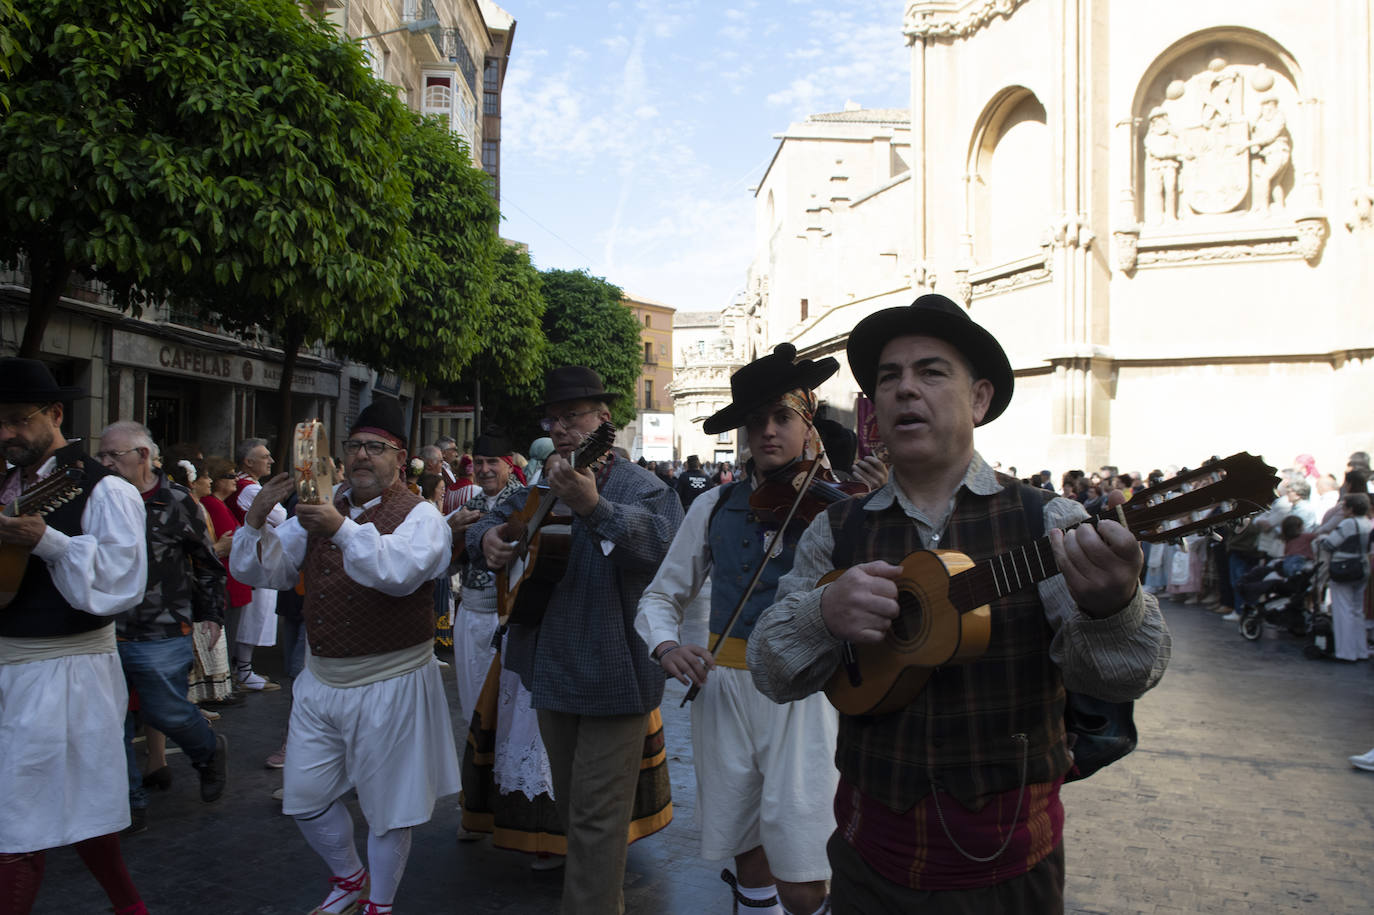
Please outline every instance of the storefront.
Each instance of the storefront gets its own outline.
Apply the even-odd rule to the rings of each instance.
[[[180,442],[196,442],[206,454],[232,455],[234,445],[245,437],[262,437],[275,442],[278,434],[280,362],[271,360],[268,353],[246,351],[226,339],[224,349],[215,349],[212,342],[191,343],[112,327],[108,360],[107,421],[132,418],[148,425],[155,440],[167,447]],[[334,434],[340,391],[340,366],[309,355],[302,355],[292,379],[292,423],[317,418]]]

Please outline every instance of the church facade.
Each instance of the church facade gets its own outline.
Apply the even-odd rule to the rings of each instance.
[[[1249,449],[1284,467],[1299,452],[1314,453],[1321,469],[1341,474],[1347,453],[1374,445],[1368,402],[1374,389],[1374,174],[1371,137],[1374,29],[1369,1],[1301,7],[1280,0],[1160,1],[1147,7],[1096,0],[932,0],[906,3],[902,31],[910,47],[910,111],[848,109],[789,127],[756,193],[756,246],[744,298],[731,306],[735,356],[742,362],[787,339],[806,356],[842,355],[849,328],[872,312],[935,290],[956,300],[1003,342],[1016,373],[1016,395],[1006,415],[978,432],[983,455],[1025,471],[1115,465],[1134,470],[1196,464],[1211,455]],[[859,392],[846,368],[821,391],[833,414],[853,420]]]

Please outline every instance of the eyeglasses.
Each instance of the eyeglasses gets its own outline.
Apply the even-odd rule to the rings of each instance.
[[[94,454],[95,458],[102,462],[107,459],[114,460],[126,454],[136,451],[143,451],[141,447],[132,448],[116,451],[99,451]]]
[[[542,430],[546,432],[550,432],[554,430],[555,425],[560,425],[565,429],[570,429],[578,416],[599,412],[599,407],[586,410],[566,413],[553,418],[544,418],[539,421],[539,425]]]
[[[360,449],[365,450],[368,455],[374,457],[380,456],[389,449],[398,451],[402,450],[396,446],[386,442],[374,440],[366,441],[348,440],[343,443],[343,452],[348,455],[355,455]]]
[[[44,404],[22,418],[15,420],[0,420],[0,428],[6,429],[17,430],[27,427],[30,419],[49,408],[50,404]]]

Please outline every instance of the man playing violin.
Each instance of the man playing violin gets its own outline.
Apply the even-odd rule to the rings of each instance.
[[[1065,688],[1114,703],[1134,699],[1158,682],[1169,657],[1170,639],[1155,599],[1139,590],[1141,551],[1129,530],[1113,521],[1060,530],[1087,517],[1081,506],[994,472],[973,447],[973,430],[1001,414],[1011,399],[1014,375],[998,341],[943,295],[924,295],[909,306],[882,310],[858,323],[847,342],[849,365],[861,389],[874,401],[879,431],[893,463],[893,479],[874,494],[836,505],[817,518],[800,540],[792,571],[779,582],[776,603],[764,611],[748,643],[747,662],[760,691],[781,703],[816,693],[841,666],[846,644],[882,643],[898,615],[899,560],[917,549],[956,549],[977,562],[1031,542],[1038,512],[1061,573],[991,602],[991,639],[982,657],[938,667],[912,702],[888,714],[840,716],[836,758],[840,781],[835,797],[836,830],[828,843],[835,913],[1062,911],[1064,859],[1059,788],[1073,763],[1063,723]],[[822,575],[856,562],[828,586],[816,587]]]
[[[510,625],[502,661],[528,686],[550,764],[559,819],[567,832],[567,852],[561,908],[563,915],[603,915],[624,911],[623,888],[627,838],[638,838],[664,826],[671,818],[667,773],[657,752],[658,763],[643,766],[647,730],[661,749],[660,703],[665,679],[631,625],[640,596],[662,560],[683,516],[678,496],[651,473],[632,462],[611,457],[598,473],[573,466],[568,460],[585,438],[611,419],[609,406],[620,394],[604,390],[601,378],[589,367],[573,366],[552,369],[546,380],[543,426],[557,451],[544,463],[541,485],[573,514],[566,572],[556,588],[538,627]],[[465,531],[469,558],[480,557],[489,570],[499,570],[513,560],[515,549],[508,520],[526,504],[528,489],[499,504]],[[646,814],[630,826],[636,810]]]
[[[703,422],[708,435],[744,427],[751,459],[740,479],[701,494],[692,504],[662,566],[640,601],[635,627],[667,674],[702,688],[692,707],[692,730],[703,858],[713,861],[734,858],[735,874],[721,872],[735,895],[734,911],[811,913],[825,910],[829,869],[824,850],[837,774],[826,764],[836,742],[836,713],[819,693],[778,706],[759,694],[745,666],[745,643],[760,612],[773,602],[776,582],[791,566],[796,542],[807,522],[800,516],[789,524],[746,602],[747,588],[797,493],[793,486],[773,484],[781,491],[773,512],[753,504],[769,477],[791,480],[801,474],[798,461],[822,459],[815,427],[815,388],[839,369],[836,359],[796,361],[794,346],[785,344],[737,371],[731,378],[733,402]],[[746,601],[716,658],[704,646],[680,641],[680,630],[700,595],[709,603],[710,642],[716,643],[741,601]],[[880,486],[886,470],[862,467]]]

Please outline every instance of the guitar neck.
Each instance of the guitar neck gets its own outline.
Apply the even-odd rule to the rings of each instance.
[[[554,506],[557,502],[557,498],[549,490],[541,488],[547,497],[542,499],[539,505],[527,523],[526,531],[522,540],[524,544],[528,545],[545,521]]]
[[[979,563],[950,579],[949,600],[962,614],[1054,576],[1059,572],[1047,535],[1028,545],[1022,546]]]

